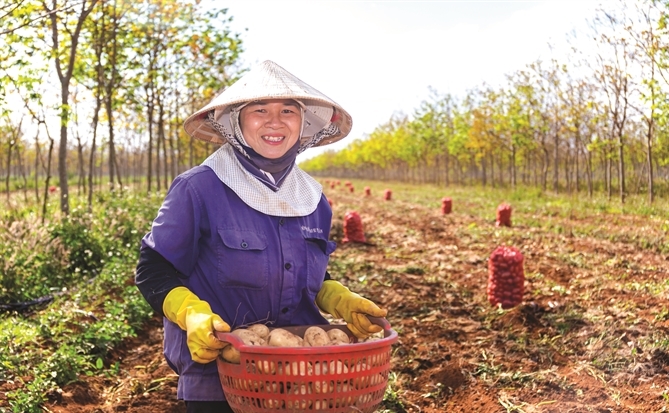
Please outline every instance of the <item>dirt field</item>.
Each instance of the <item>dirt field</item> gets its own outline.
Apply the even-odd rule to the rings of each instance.
[[[658,251],[657,245],[667,244],[666,222],[631,216],[598,214],[566,217],[548,214],[535,217],[514,215],[512,228],[497,228],[494,224],[494,211],[485,219],[471,213],[465,200],[454,199],[454,213],[443,216],[438,208],[426,207],[399,197],[385,202],[378,190],[368,199],[361,192],[351,193],[339,187],[325,191],[334,204],[335,219],[332,237],[340,246],[333,256],[331,272],[355,290],[371,298],[389,310],[388,320],[400,336],[393,349],[392,376],[388,386],[395,398],[379,408],[391,412],[527,412],[664,412],[669,406],[669,257]],[[128,342],[110,357],[109,362],[121,361],[119,374],[105,378],[83,378],[57,395],[47,407],[49,412],[185,412],[176,398],[176,377],[161,359],[161,320],[153,319],[139,337]],[[513,245],[521,250],[525,258],[525,288],[523,304],[507,311],[491,307],[486,298],[487,258],[498,245]],[[352,208],[362,215],[367,244],[342,244],[344,213]]]

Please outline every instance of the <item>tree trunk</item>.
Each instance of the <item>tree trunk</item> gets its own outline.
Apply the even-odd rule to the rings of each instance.
[[[60,48],[58,21],[59,11],[55,1],[53,1],[53,9],[49,9],[46,2],[42,2],[43,7],[49,16],[51,25],[51,37],[52,41],[51,48],[56,71],[59,79],[61,88],[60,127],[60,139],[59,146],[58,167],[60,190],[61,190],[60,201],[61,212],[67,216],[69,213],[69,203],[67,163],[67,129],[70,115],[69,112],[69,87],[74,71],[75,61],[79,38],[84,22],[94,7],[98,0],[90,0],[90,7],[86,8],[87,1],[81,2],[81,9],[80,13],[77,17],[77,24],[73,31],[69,26],[66,31],[71,36],[68,40],[68,63],[64,72],[61,63],[62,54]]]
[[[113,118],[111,97],[106,95],[105,100],[105,107],[108,119],[108,132],[109,136],[108,151],[108,173],[110,189],[111,191],[115,190],[114,176],[115,172],[116,158],[114,140]]]
[[[169,186],[169,176],[171,168],[169,164],[172,156],[168,153],[167,144],[167,140],[169,140],[169,136],[166,132],[166,123],[164,118],[165,116],[165,109],[161,101],[159,104],[159,138],[162,142],[163,156],[164,183],[165,184],[164,188],[167,189]]]
[[[40,201],[39,188],[38,179],[39,175],[38,171],[39,165],[39,158],[41,157],[39,141],[39,136],[40,126],[38,123],[35,138],[35,164],[34,162],[35,176],[34,181],[35,187],[35,191],[36,201],[38,205]]]
[[[606,175],[607,197],[610,202],[612,195],[612,164],[610,156],[606,156]],[[610,149],[607,149],[607,152],[610,152]]]
[[[593,196],[593,179],[592,158],[592,154],[589,150],[586,153],[586,169],[587,167],[586,175],[588,190],[588,194],[591,199]]]
[[[490,171],[491,183],[491,187],[494,188],[496,187],[495,170],[495,161],[494,156],[491,152],[490,157]]]
[[[160,117],[157,124],[157,135],[155,139],[155,146],[156,144],[155,153],[155,165],[156,175],[157,189],[159,192],[162,188],[161,176],[160,153],[161,144],[160,131]]]
[[[77,171],[78,175],[77,186],[77,194],[80,195],[83,187],[84,194],[86,190],[85,185],[86,184],[85,180],[85,176],[83,156],[83,147],[80,135],[77,132],[76,136],[77,140]]]
[[[92,137],[91,150],[89,158],[88,185],[88,197],[87,201],[88,207],[88,213],[92,212],[92,199],[94,190],[93,186],[94,182],[95,154],[96,150],[97,127],[99,119],[99,112],[101,108],[101,100],[99,96],[96,99],[96,104],[92,124],[92,130],[93,132]]]
[[[173,116],[174,120],[172,124],[172,128],[173,136],[170,140],[171,145],[173,154],[172,161],[172,179],[173,181],[180,172],[180,166],[182,163],[182,150],[181,143],[179,137],[179,126],[180,122],[178,108],[179,110],[179,94],[177,91],[175,94],[175,104]],[[171,142],[176,142],[176,148],[173,148],[173,143]]]
[[[517,185],[516,166],[516,147],[512,143],[511,148],[511,185],[513,189],[515,189]]]
[[[69,81],[68,84],[63,84],[61,88],[61,93],[62,97],[61,102],[61,112],[60,119],[61,123],[60,132],[60,138],[58,152],[58,170],[60,193],[60,208],[62,213],[69,216],[69,196],[67,164],[67,127],[69,116],[68,111]]]
[[[28,181],[26,176],[26,172],[24,167],[23,156],[22,152],[20,151],[20,147],[18,145],[16,153],[19,172],[22,178],[23,182],[23,189],[24,201],[27,205],[28,201],[27,192]]]
[[[581,143],[580,134],[577,132],[575,139],[575,192],[578,194],[580,190],[580,163],[579,159],[581,150],[580,151]],[[578,124],[576,128],[578,132]]]
[[[564,160],[564,166],[565,180],[566,190],[567,194],[571,194],[571,180],[570,171],[571,153],[568,143],[566,146]]]
[[[625,203],[626,190],[625,179],[625,172],[624,149],[624,140],[623,131],[621,126],[619,131],[618,138],[618,145],[619,166],[618,170],[619,178],[619,192],[621,203]]]
[[[548,166],[550,162],[550,156],[548,152],[548,149],[544,144],[542,150],[543,148],[544,155],[541,167],[541,189],[545,192],[548,187]]]
[[[42,208],[42,224],[46,223],[45,222],[47,209],[48,196],[51,176],[51,169],[53,150],[55,144],[54,140],[50,135],[47,128],[47,133],[49,141],[50,142],[49,147],[47,161],[46,174],[44,192]]]
[[[483,187],[486,187],[487,185],[487,165],[486,158],[484,155],[481,159],[482,175],[482,183]]]
[[[653,145],[652,141],[654,133],[653,131],[654,127],[654,121],[652,113],[648,122],[648,126],[646,140],[646,159],[648,171],[648,197],[649,203],[651,206],[654,201],[654,183],[652,151],[652,147]]]
[[[9,185],[11,173],[11,168],[12,150],[15,144],[15,141],[13,137],[11,137],[8,143],[7,157],[7,161],[6,165],[7,165],[5,181],[6,195],[7,205],[9,206],[11,205],[10,200],[10,187]]]
[[[117,182],[119,186],[119,190],[123,193],[123,186],[121,176],[121,169],[119,166],[118,160],[118,156],[114,155],[114,163],[116,174],[116,176]]]
[[[554,135],[554,152],[553,161],[554,165],[553,176],[553,189],[556,194],[559,192],[559,173],[558,175],[559,167],[559,138],[557,130]]]
[[[153,109],[153,105],[150,100],[147,109],[148,135],[148,151],[147,158],[148,162],[147,173],[147,182],[148,186],[147,191],[150,195],[152,189],[153,171]]]

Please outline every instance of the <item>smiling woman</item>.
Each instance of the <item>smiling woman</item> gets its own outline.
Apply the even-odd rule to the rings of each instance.
[[[298,148],[296,144],[301,133],[302,117],[302,108],[296,101],[289,99],[274,99],[251,102],[240,111],[240,128],[245,140],[254,151],[265,158],[274,159],[280,158],[286,155],[290,155],[289,151],[297,153]]]
[[[318,183],[294,164],[298,153],[315,146],[327,145],[345,137],[351,130],[351,117],[341,106],[274,63],[266,61],[236,82],[209,104],[186,120],[184,127],[192,137],[223,145],[201,164],[176,178],[161,207],[151,229],[142,242],[135,283],[155,311],[164,316],[164,351],[168,364],[179,376],[177,397],[186,401],[188,413],[231,412],[220,382],[216,361],[227,344],[214,338],[214,331],[225,331],[253,324],[265,324],[272,327],[328,324],[321,311],[345,320],[350,330],[361,339],[383,329],[365,316],[385,317],[386,311],[331,279],[326,270],[330,255],[337,245],[329,239],[333,212]]]

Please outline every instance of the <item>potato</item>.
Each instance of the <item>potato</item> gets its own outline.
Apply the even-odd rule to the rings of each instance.
[[[305,410],[309,405],[309,401],[304,399],[297,401],[292,401],[290,400],[286,401],[286,408],[290,410]],[[306,395],[310,393],[306,385],[297,383],[291,383],[292,388],[288,391],[292,394],[299,395]]]
[[[340,397],[335,400],[335,408],[339,408],[352,405],[354,401],[354,397],[350,395],[345,395],[347,396]],[[349,385],[345,382],[337,385],[337,393],[341,395],[348,394],[350,390],[349,389]]]
[[[257,334],[252,331],[245,329],[240,328],[233,331],[230,333],[238,337],[242,340],[244,344],[249,345],[265,345],[266,343],[264,339],[260,338]],[[223,359],[231,363],[238,364],[240,363],[240,353],[233,345],[229,345],[221,351],[221,355]]]
[[[304,346],[310,346],[314,347],[325,346],[331,345],[331,341],[328,335],[325,330],[320,327],[316,326],[312,326],[307,328],[304,334]]]
[[[247,345],[266,345],[266,341],[262,338],[256,333],[252,331],[247,329],[240,328],[232,331],[231,334],[235,335],[241,339]]]
[[[350,338],[344,331],[337,328],[334,328],[327,331],[327,334],[331,341],[331,345],[350,344]]]
[[[266,399],[268,400],[263,400],[263,407],[271,409],[279,409],[282,407],[283,401],[282,401],[275,399]]]
[[[264,360],[257,360],[255,364],[256,367],[258,372],[266,374],[275,374],[276,372],[276,366],[274,361]]]
[[[268,335],[269,335],[270,330],[269,329],[266,325],[262,324],[255,324],[250,326],[249,327],[248,325],[247,330],[252,331],[257,334],[261,338],[266,340]]]
[[[309,376],[313,375],[313,369],[310,363],[303,361],[294,361],[289,363],[285,363],[282,367],[279,368],[279,375],[294,376]]]
[[[318,376],[332,374],[345,374],[349,372],[348,368],[345,364],[338,360],[332,360],[328,362],[315,362],[313,365],[313,375]],[[331,380],[316,380],[314,383],[314,393],[333,393],[335,383]]]
[[[320,394],[323,393],[331,393],[334,391],[335,385],[334,381],[330,380],[331,381],[323,380],[317,380],[312,383],[314,384],[313,385],[314,393]]]
[[[228,362],[236,364],[240,364],[240,354],[239,350],[238,350],[231,345],[226,346],[221,352],[221,357]]]
[[[301,347],[303,344],[303,339],[300,337],[284,329],[278,328],[271,330],[267,338],[267,345],[278,347]]]
[[[254,380],[240,379],[236,379],[238,380],[235,387],[237,388],[241,387],[243,390],[247,391],[251,391],[258,392],[262,390],[263,390],[263,382]]]
[[[363,394],[359,395],[355,403],[356,406],[360,406],[364,407],[372,401],[372,394]]]

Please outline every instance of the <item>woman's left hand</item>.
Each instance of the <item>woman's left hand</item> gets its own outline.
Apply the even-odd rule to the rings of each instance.
[[[340,283],[333,280],[325,280],[323,285],[316,298],[316,302],[320,309],[329,313],[335,317],[344,319],[347,323],[348,328],[357,338],[366,338],[370,335],[382,331],[382,327],[371,322],[367,316],[380,317],[385,317],[387,314],[387,310],[381,308],[371,301],[351,291]]]

